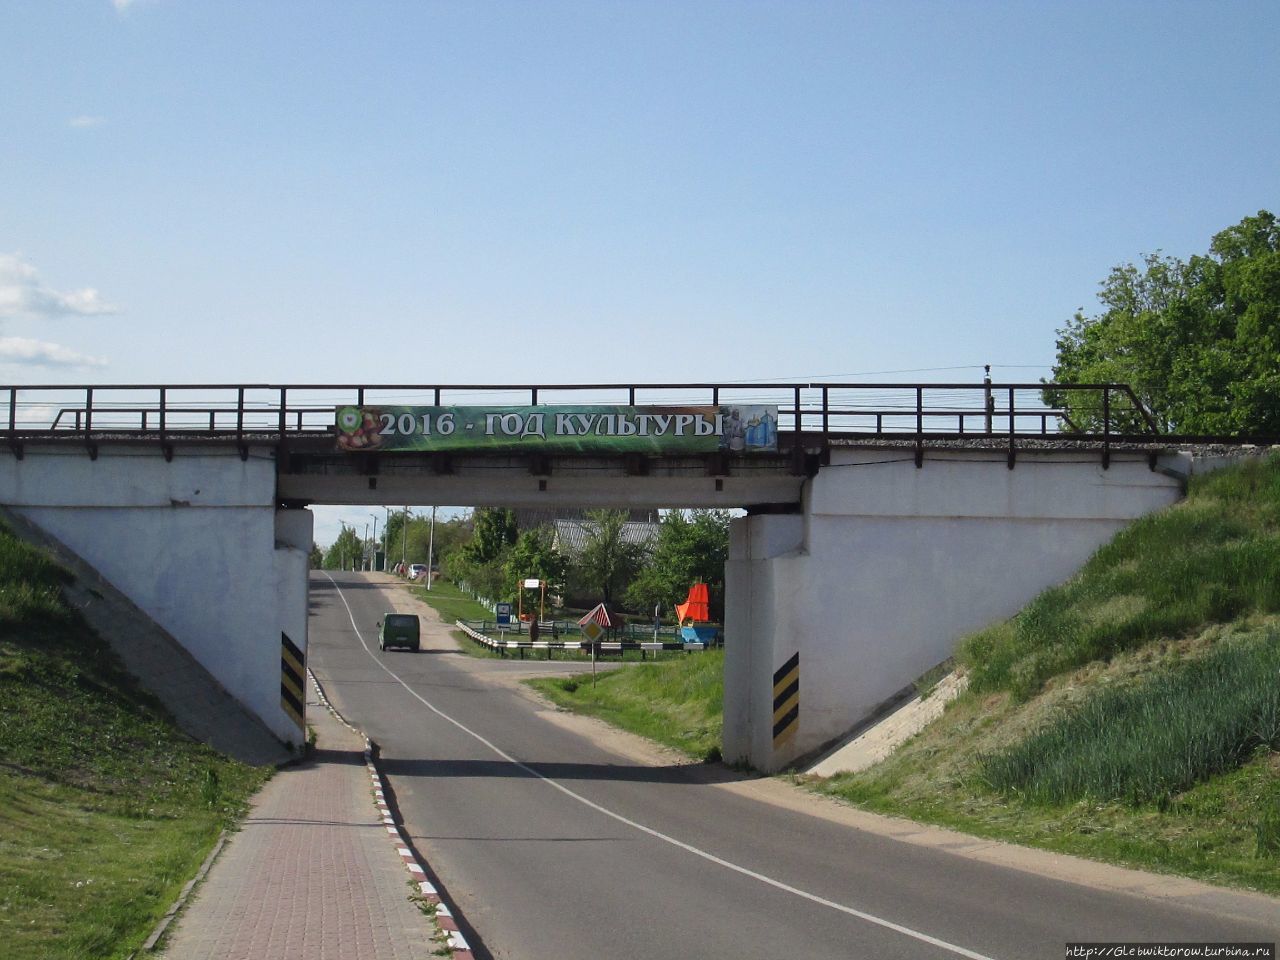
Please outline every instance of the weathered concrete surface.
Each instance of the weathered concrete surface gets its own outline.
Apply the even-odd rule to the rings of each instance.
[[[967,688],[967,678],[953,671],[936,684],[927,697],[916,696],[910,699],[879,721],[828,753],[811,766],[806,773],[822,777],[830,777],[840,773],[861,771],[884,759],[943,714],[947,705]]]
[[[281,693],[283,633],[305,657],[307,624],[307,570],[312,528],[310,511],[277,508],[274,448],[250,448],[243,461],[233,448],[184,449],[167,461],[158,446],[121,444],[101,447],[95,460],[75,447],[31,443],[20,460],[9,451],[0,451],[0,502],[66,545],[149,616],[283,742],[299,745],[305,740],[305,722],[285,706]]]
[[[256,716],[240,703],[170,635],[73,551],[26,519],[9,510],[0,507],[0,518],[22,539],[49,551],[76,576],[74,582],[63,588],[67,600],[80,611],[93,629],[108,643],[143,687],[157,697],[188,735],[242,761],[256,765],[285,763],[293,755]]]

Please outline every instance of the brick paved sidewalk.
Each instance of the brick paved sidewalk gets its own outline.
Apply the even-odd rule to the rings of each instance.
[[[315,760],[280,771],[258,795],[240,832],[233,834],[174,926],[160,954],[167,960],[397,960],[431,957],[439,944],[431,941],[432,922],[407,898],[413,893],[406,870],[377,814],[364,761],[362,739],[333,718],[317,701],[314,689],[309,684],[307,718],[318,734]]]

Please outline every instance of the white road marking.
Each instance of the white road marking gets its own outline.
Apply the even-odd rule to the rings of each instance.
[[[325,570],[326,576],[334,586],[347,611],[354,630],[364,649],[377,665],[416,699],[436,715],[484,745],[501,758],[585,806],[638,831],[729,870],[818,905],[823,906],[972,960],[994,960],[987,956],[927,934],[805,891],[715,855],[625,817],[594,802],[521,762],[481,735],[445,713],[425,699],[380,660],[369,647],[357,625],[350,607],[340,587]]]

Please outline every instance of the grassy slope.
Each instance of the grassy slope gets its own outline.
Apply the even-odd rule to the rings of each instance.
[[[227,759],[187,738],[173,726],[158,703],[137,687],[108,648],[62,600],[59,588],[70,575],[0,528],[0,939],[9,958],[120,957],[137,948],[208,852],[221,829],[240,816],[247,798],[267,774]]]

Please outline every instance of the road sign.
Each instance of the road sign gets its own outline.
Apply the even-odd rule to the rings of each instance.
[[[581,634],[590,642],[595,643],[604,632],[604,628],[595,621],[589,621],[581,626]]]

